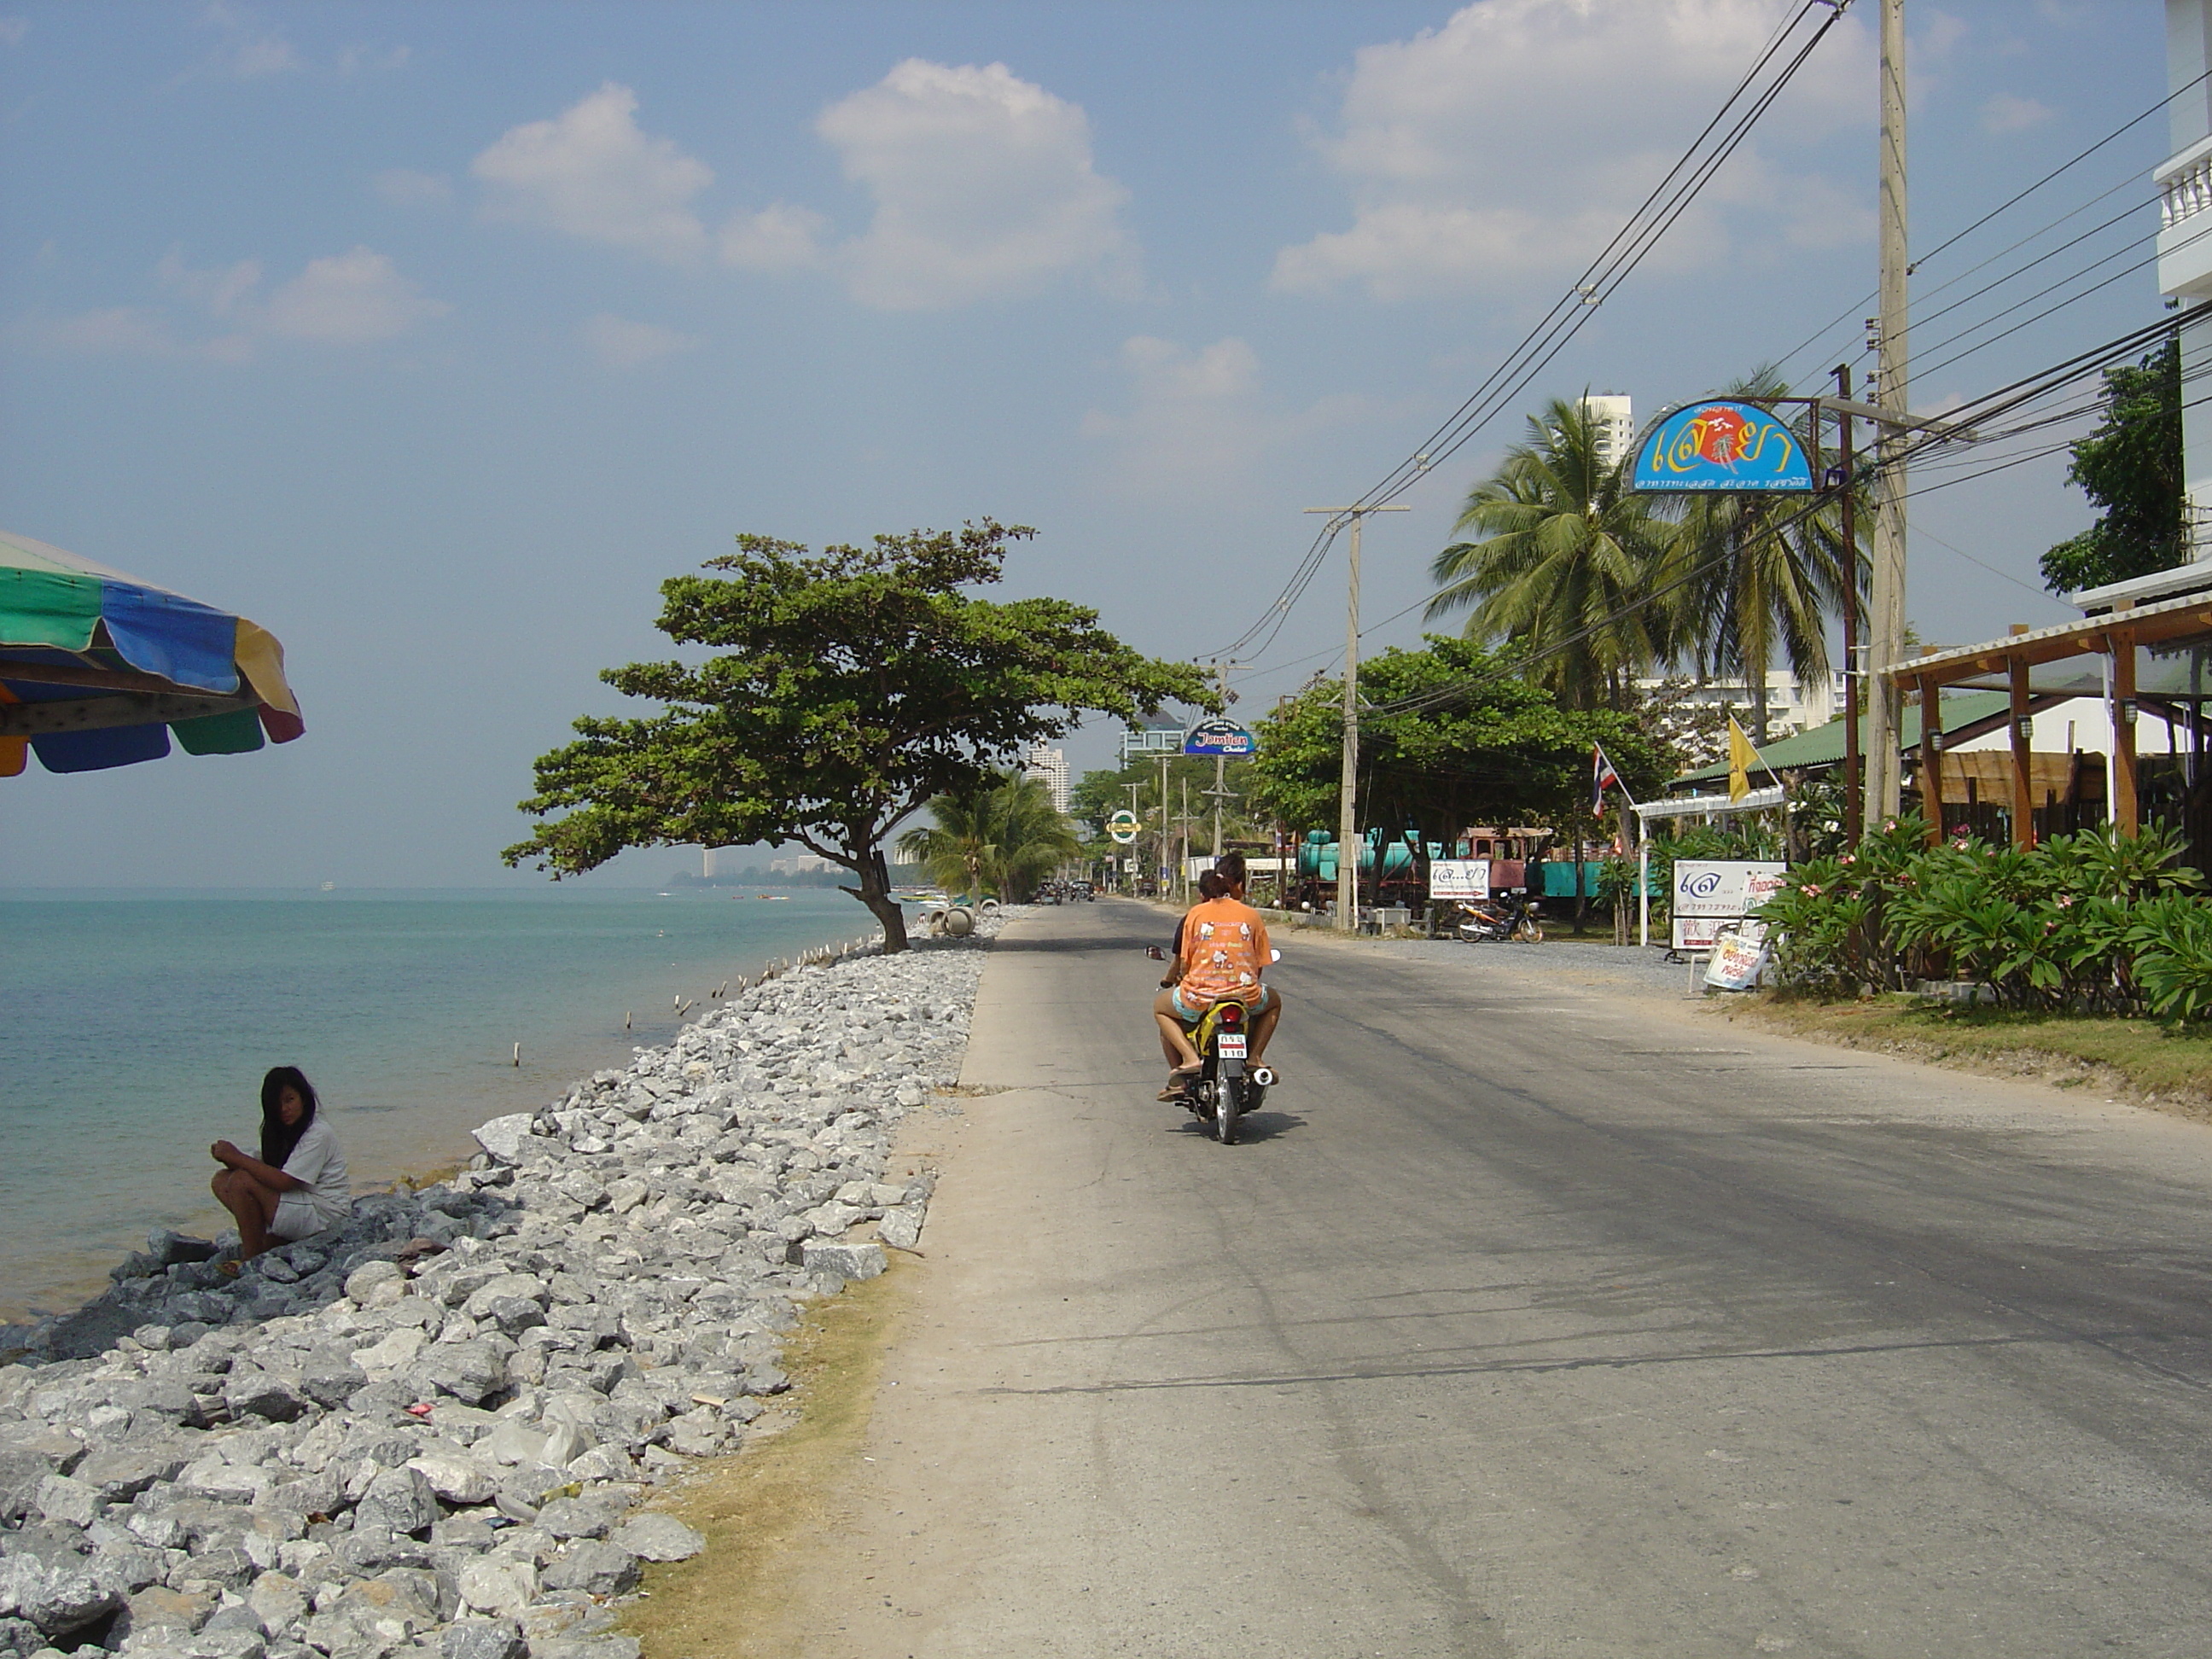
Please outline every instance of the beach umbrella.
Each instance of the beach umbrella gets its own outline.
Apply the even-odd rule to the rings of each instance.
[[[33,539],[0,532],[0,778],[22,774],[33,750],[46,770],[66,773],[107,769],[163,757],[175,742],[191,755],[240,753],[298,738],[304,729],[297,702],[283,678],[282,646],[258,624]]]

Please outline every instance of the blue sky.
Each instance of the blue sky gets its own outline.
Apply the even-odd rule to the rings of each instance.
[[[1299,509],[1353,497],[1419,442],[1559,292],[1720,100],[1784,12],[1768,0],[1476,0],[1474,4],[489,4],[0,3],[0,524],[255,617],[285,641],[309,732],[284,750],[0,783],[0,884],[497,884],[530,765],[578,714],[615,707],[596,670],[655,652],[655,585],[756,530],[816,544],[986,514],[1038,526],[1006,586],[1091,603],[1129,641],[1158,655],[1210,655],[1272,600],[1312,532]],[[1874,285],[1872,4],[1860,4],[1692,214],[1524,399],[1620,389],[1647,415],[1788,352],[1833,317],[1847,319],[1789,363],[1804,375],[1857,351],[1859,298]],[[2148,2],[1912,4],[1914,245],[1928,249],[2164,94],[2161,9]],[[1916,307],[1930,313],[2109,217],[2120,223],[1917,332],[1915,357],[1930,365],[2134,263],[2166,135],[2148,120],[1917,276]],[[1925,638],[1976,639],[2063,615],[2034,578],[2036,555],[2088,520],[2057,457],[1916,501],[1911,612]],[[1937,410],[2158,316],[2154,272],[2144,268],[1914,383],[1916,404]],[[1366,617],[1413,606],[1466,489],[1518,433],[1508,419],[1437,471],[1368,538]],[[1340,563],[1323,574],[1241,687],[1249,710],[1329,664],[1343,632]],[[2075,283],[1945,349],[1942,338],[2079,269]],[[599,879],[657,879],[680,857],[630,854]],[[1365,648],[1418,638],[1418,611],[1376,628]],[[1111,749],[1102,731],[1070,744],[1079,770]]]

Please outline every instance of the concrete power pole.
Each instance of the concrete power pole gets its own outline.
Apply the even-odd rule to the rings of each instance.
[[[1907,534],[1905,471],[1899,456],[1908,435],[1901,425],[1882,426],[1874,492],[1875,522],[1866,686],[1868,696],[1867,782],[1864,828],[1870,830],[1900,810],[1901,695],[1880,671],[1904,658]],[[1904,0],[1881,0],[1880,79],[1880,271],[1878,331],[1879,406],[1901,418],[1908,409],[1909,269]]]
[[[1338,899],[1338,930],[1358,930],[1358,857],[1356,800],[1359,742],[1357,678],[1359,635],[1358,620],[1361,569],[1361,532],[1364,517],[1371,513],[1410,511],[1404,506],[1357,507],[1306,509],[1309,514],[1325,514],[1350,520],[1347,637],[1343,686],[1343,738],[1340,797]]]

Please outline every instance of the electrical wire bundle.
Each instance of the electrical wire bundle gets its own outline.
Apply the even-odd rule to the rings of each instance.
[[[1368,508],[1394,501],[1434,466],[1459,451],[1498,415],[1515,404],[1526,387],[1566,348],[1598,308],[1637,269],[1748,136],[1849,8],[1851,0],[1805,0],[1768,38],[1757,58],[1698,134],[1614,236],[1497,367],[1422,444],[1358,498],[1355,505]],[[1250,628],[1213,656],[1231,658],[1271,645],[1326,557],[1345,520],[1340,515],[1327,521],[1280,593]]]

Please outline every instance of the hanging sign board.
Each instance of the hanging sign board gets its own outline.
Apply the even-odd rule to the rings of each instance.
[[[1674,866],[1674,882],[1670,899],[1673,950],[1711,951],[1723,928],[1742,921],[1778,891],[1785,878],[1785,865],[1772,861],[1680,860]]]
[[[1709,492],[1760,491],[1811,492],[1814,483],[1805,452],[1788,427],[1770,411],[1751,404],[1729,398],[1688,404],[1662,418],[1646,435],[1638,453],[1631,488],[1638,491]]]
[[[1188,756],[1249,757],[1256,752],[1257,744],[1252,733],[1247,729],[1227,719],[1212,719],[1196,724],[1186,733],[1182,752]]]
[[[1490,859],[1470,860],[1433,860],[1429,866],[1429,896],[1431,899],[1486,902],[1490,898]]]
[[[1119,844],[1127,845],[1133,842],[1139,831],[1139,821],[1134,813],[1127,808],[1118,810],[1111,814],[1107,823],[1107,831],[1110,838]]]

